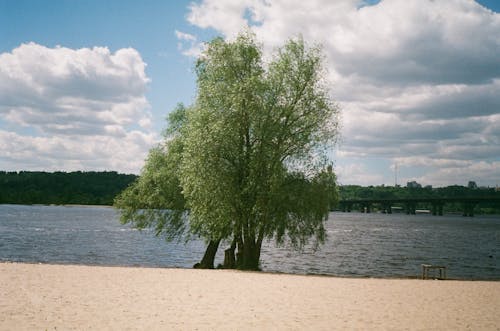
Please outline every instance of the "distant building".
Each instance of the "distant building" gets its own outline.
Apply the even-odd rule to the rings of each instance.
[[[412,182],[407,182],[407,188],[420,188],[423,186],[415,181],[410,181]]]
[[[475,181],[469,181],[467,187],[470,189],[477,189],[477,185]]]

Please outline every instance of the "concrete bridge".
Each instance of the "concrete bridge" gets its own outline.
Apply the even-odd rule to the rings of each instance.
[[[402,205],[407,214],[415,214],[419,203],[425,203],[432,206],[431,211],[432,215],[443,215],[443,206],[447,203],[457,203],[461,204],[463,212],[463,216],[474,216],[474,209],[480,202],[497,203],[500,207],[500,198],[496,197],[491,198],[485,197],[480,197],[476,198],[413,198],[391,199],[352,199],[340,200],[339,205],[340,210],[344,212],[350,212],[354,209],[358,210],[362,212],[370,213],[374,206],[378,206],[378,209],[384,213],[392,214],[392,208],[396,205]]]

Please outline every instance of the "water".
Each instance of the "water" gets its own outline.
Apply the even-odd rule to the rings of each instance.
[[[446,216],[440,217],[424,215],[332,213],[326,224],[328,236],[326,243],[316,251],[307,246],[300,254],[287,247],[275,247],[273,243],[265,243],[262,249],[261,266],[264,271],[304,274],[325,274],[360,277],[414,277],[420,275],[422,263],[447,265],[449,278],[470,279],[491,279],[500,280],[500,217],[482,217],[466,218],[459,216]],[[205,246],[200,240],[187,243],[167,243],[161,238],[155,237],[151,231],[138,231],[120,223],[115,209],[102,207],[25,206],[11,205],[0,205],[0,261],[110,265],[165,267],[191,267],[202,258]],[[215,263],[222,263],[223,250],[221,246]]]

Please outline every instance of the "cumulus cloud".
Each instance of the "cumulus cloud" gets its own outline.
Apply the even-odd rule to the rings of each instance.
[[[221,1],[203,1],[198,4],[193,2],[189,7],[189,13],[187,18],[189,22],[202,28],[214,28],[223,33],[226,37],[235,36],[248,21],[243,17],[246,9],[252,10],[254,1],[237,1],[223,0]]]
[[[251,27],[268,52],[281,45],[288,39],[301,34],[307,42],[322,44],[327,60],[329,72],[327,79],[332,83],[331,94],[343,108],[343,143],[336,156],[360,162],[361,158],[383,157],[393,163],[397,160],[432,159],[447,160],[425,167],[426,175],[418,177],[427,180],[439,178],[439,174],[449,174],[440,183],[452,184],[475,180],[480,175],[474,172],[479,164],[492,166],[479,183],[486,185],[500,184],[500,171],[494,167],[500,159],[499,143],[500,121],[500,16],[473,1],[465,0],[438,1],[424,0],[383,0],[372,5],[360,0],[265,1],[261,0],[206,0],[191,5],[187,21],[199,27],[214,29],[231,39],[245,26]],[[376,179],[378,175],[368,163],[363,167],[356,168],[368,171],[363,178]],[[349,183],[347,176],[352,176],[352,182],[359,182],[362,175],[358,173],[344,174],[344,182]],[[403,167],[419,168],[419,174],[424,168],[416,163],[402,162]],[[451,167],[452,162],[471,161],[467,166]],[[471,175],[467,178],[452,176]],[[387,178],[381,182],[391,183]]]
[[[472,178],[477,182],[489,182],[493,178],[499,178],[498,174],[500,166],[500,162],[496,161],[490,162],[481,161],[475,162],[471,161],[464,165],[440,167],[437,170],[429,172],[425,175],[417,178],[418,181],[424,183],[432,183],[437,186],[445,186],[450,184],[448,183],[456,183],[457,178],[462,179],[460,183],[465,184],[468,180]]]
[[[27,43],[0,55],[0,111],[4,126],[12,130],[0,129],[0,160],[3,169],[30,169],[75,170],[110,169],[129,172],[137,172],[146,153],[156,138],[150,130],[151,115],[145,93],[149,80],[145,72],[146,65],[137,51],[131,48],[117,50],[114,54],[106,47],[72,49],[59,46],[50,48],[34,43]],[[19,128],[24,128],[26,134],[22,135]]]
[[[88,170],[115,170],[126,173],[137,173],[142,166],[146,153],[155,140],[155,134],[136,131],[127,132],[120,140],[112,136],[100,135],[85,135],[63,136],[57,135],[45,137],[41,136],[33,137],[6,131],[0,129],[0,151],[2,155],[1,160],[3,169],[20,170],[19,169],[52,171],[63,170],[67,171]]]

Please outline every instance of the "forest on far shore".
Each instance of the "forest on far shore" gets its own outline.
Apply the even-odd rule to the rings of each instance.
[[[88,172],[77,171],[73,172],[36,172],[30,171],[10,172],[0,171],[0,204],[54,204],[59,205],[70,204],[93,205],[112,205],[116,196],[139,177],[131,174],[120,174],[114,171],[96,172],[92,171]],[[403,198],[478,197],[500,198],[500,191],[496,188],[484,188],[461,186],[457,185],[439,188],[425,187],[412,187],[372,186],[343,185],[339,187],[339,199],[399,199]],[[500,205],[495,202],[481,204],[478,208],[478,213],[500,213]],[[460,210],[461,206],[448,204],[445,209],[451,211]],[[422,204],[421,208],[429,208]]]
[[[0,204],[54,204],[58,205],[69,204],[96,205],[112,205],[115,196],[123,190],[137,178],[137,175],[125,174],[120,174],[114,171],[98,172],[91,171],[87,172],[78,171],[74,172],[34,172],[30,171],[10,172],[0,171]]]

